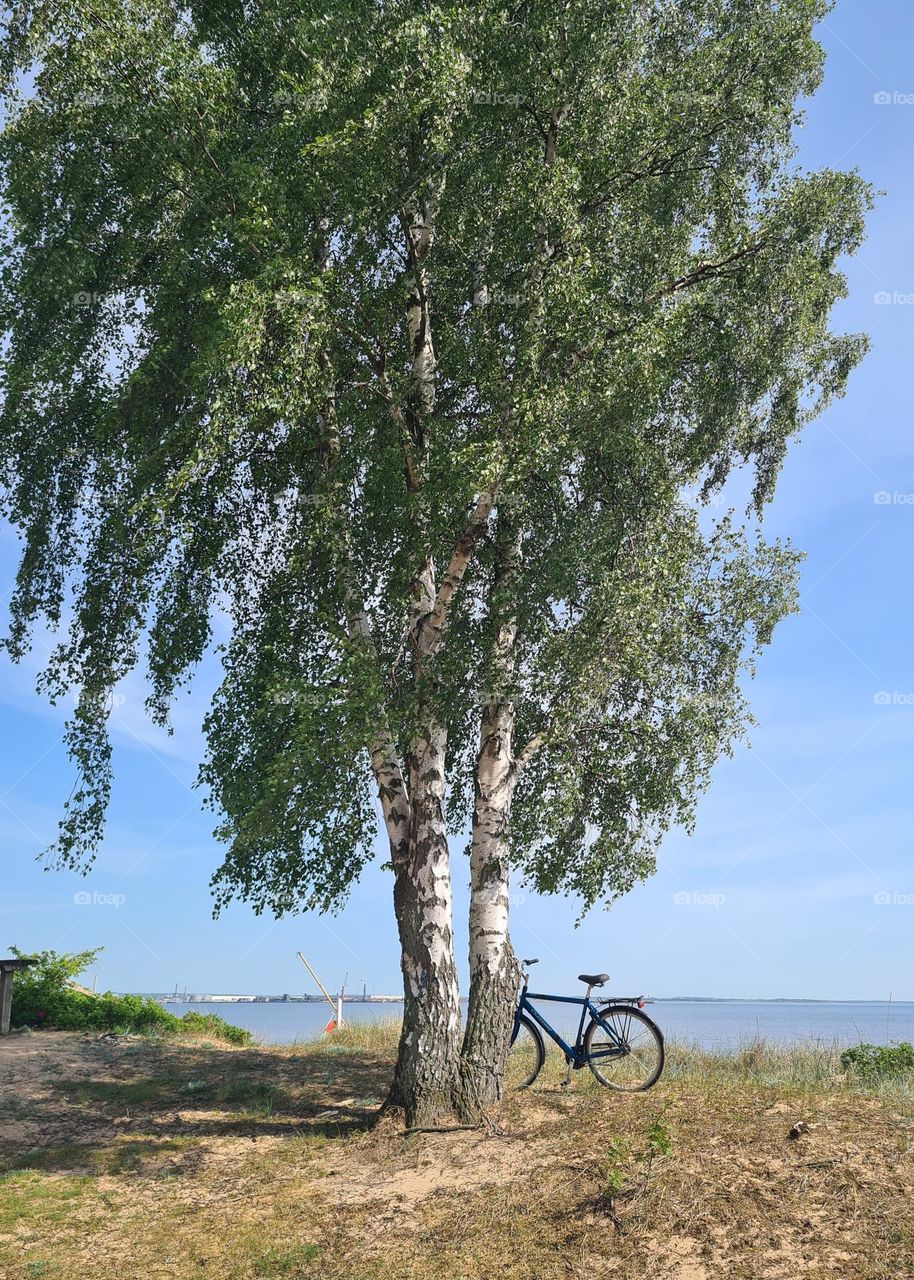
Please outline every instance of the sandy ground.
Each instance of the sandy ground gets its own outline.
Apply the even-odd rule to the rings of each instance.
[[[664,1081],[649,1095],[621,1097],[581,1084],[567,1093],[552,1085],[508,1099],[488,1130],[405,1137],[396,1116],[372,1123],[389,1074],[389,1060],[368,1054],[225,1047],[41,1033],[0,1040],[0,1255],[1,1279],[164,1276],[243,1280],[263,1275],[320,1276],[327,1280],[544,1280],[566,1276],[682,1280],[914,1280],[914,1119],[874,1098],[825,1090],[813,1095],[753,1086],[720,1094],[706,1085]],[[645,1135],[659,1116],[670,1138],[671,1153],[651,1156]],[[294,1242],[298,1253],[275,1253],[275,1239]],[[808,1126],[797,1140],[787,1136],[798,1119]],[[610,1166],[620,1175],[611,1195],[606,1188]]]

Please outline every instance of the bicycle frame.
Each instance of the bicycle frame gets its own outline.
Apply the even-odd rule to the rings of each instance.
[[[572,1070],[590,1067],[600,1084],[630,1092],[643,1092],[655,1084],[664,1067],[663,1033],[642,1010],[651,1000],[643,995],[626,997],[601,993],[599,999],[604,1005],[602,1012],[592,998],[593,987],[601,987],[608,980],[604,974],[597,979],[583,978],[588,984],[584,996],[562,996],[539,992],[529,992],[529,968],[537,960],[523,960],[521,972],[522,983],[516,1006],[511,1041],[513,1047],[524,1025],[535,1043],[523,1042],[523,1048],[536,1048],[535,1066],[518,1088],[526,1088],[536,1079],[544,1061],[543,1032],[560,1048],[567,1064],[567,1072],[562,1085],[569,1085]],[[568,1043],[535,1005],[534,1000],[580,1007],[581,1012],[574,1044]],[[627,1058],[630,1054],[643,1073],[632,1080],[608,1078],[602,1060]],[[640,1050],[633,1047],[629,1039],[633,1022],[647,1034],[651,1055],[648,1067],[641,1061]],[[606,1038],[598,1036],[597,1027]]]
[[[537,1024],[561,1049],[567,1062],[573,1065],[576,1069],[584,1066],[586,1062],[582,1039],[587,1013],[600,1024],[617,1047],[621,1050],[623,1045],[613,1027],[600,1018],[599,1011],[590,997],[590,991],[585,997],[570,997],[528,992],[525,984],[516,1008],[514,1030],[516,1036],[521,1014],[526,1012]],[[581,1016],[574,1045],[569,1045],[530,1001],[535,1000],[581,1006]]]

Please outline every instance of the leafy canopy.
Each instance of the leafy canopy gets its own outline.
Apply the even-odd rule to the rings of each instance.
[[[659,833],[688,818],[712,764],[747,721],[739,674],[793,602],[794,553],[701,510],[739,466],[753,469],[755,513],[771,494],[788,441],[843,388],[864,340],[830,332],[829,311],[846,287],[838,261],[860,243],[869,193],[856,174],[796,171],[790,154],[797,99],[816,89],[823,57],[810,29],[829,7],[820,0],[577,0],[521,3],[314,3],[140,0],[26,1],[10,7],[2,65],[8,115],[0,147],[6,218],[0,317],[5,334],[0,464],[9,517],[24,535],[8,648],[19,658],[39,622],[60,634],[41,684],[53,699],[82,691],[66,737],[79,776],[55,846],[60,862],[85,867],[99,841],[110,787],[109,690],[141,660],[149,673],[149,713],[165,724],[172,695],[211,644],[214,614],[227,618],[223,683],[207,720],[208,754],[201,770],[228,854],[215,883],[220,902],[238,894],[275,911],[337,904],[369,855],[377,817],[366,751],[382,709],[402,753],[430,696],[449,729],[450,821],[466,829],[481,702],[489,695],[515,703],[517,749],[532,746],[515,801],[514,856],[538,889],[575,891],[588,904],[648,873]],[[481,493],[492,498],[432,672],[418,673],[406,634],[418,563],[446,564]],[[517,664],[506,689],[490,664],[496,528],[513,528],[523,547],[517,596]],[[434,398],[420,418],[406,297],[418,278],[410,222],[417,209],[435,227],[419,291],[434,345]],[[371,625],[373,648],[355,644],[345,621],[357,597]]]

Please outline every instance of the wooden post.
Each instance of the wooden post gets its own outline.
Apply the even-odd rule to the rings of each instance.
[[[13,977],[16,970],[29,967],[35,961],[24,959],[9,958],[0,960],[0,1035],[7,1035],[10,1030]]]
[[[0,1035],[5,1035],[9,1033],[10,1026],[13,971],[2,967],[0,971]]]

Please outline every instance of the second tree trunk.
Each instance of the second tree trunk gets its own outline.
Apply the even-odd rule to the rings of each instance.
[[[491,687],[484,698],[476,769],[471,851],[471,897],[469,913],[470,990],[461,1066],[461,1108],[466,1117],[475,1117],[501,1097],[518,983],[518,968],[508,932],[509,898],[508,826],[517,774],[512,745],[515,719],[514,694],[517,628],[517,593],[521,564],[521,539],[506,512],[500,512],[495,544],[496,558],[489,612],[490,647],[489,664]]]

